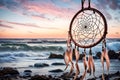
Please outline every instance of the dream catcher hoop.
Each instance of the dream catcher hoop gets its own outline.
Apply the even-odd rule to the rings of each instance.
[[[84,8],[76,13],[72,19],[70,25],[69,30],[70,34],[69,32],[71,38],[75,45],[76,45],[82,48],[88,48],[93,47],[98,44],[106,37],[107,31],[107,24],[106,20],[104,16],[101,12],[94,8],[88,7],[89,8]]]
[[[84,8],[84,4],[85,0],[81,0],[82,5],[82,9],[77,12],[72,19],[69,27],[68,36],[67,45],[67,49],[65,53],[64,58],[66,65],[66,66],[65,70],[68,66],[70,62],[71,64],[71,69],[69,74],[71,74],[73,70],[74,66],[74,63],[72,62],[72,58],[74,54],[76,59],[76,65],[75,63],[76,69],[76,73],[74,79],[75,80],[79,74],[80,73],[79,64],[78,66],[78,61],[80,57],[80,53],[79,48],[83,48],[85,50],[82,52],[84,56],[83,57],[83,62],[85,71],[84,72],[82,76],[81,80],[83,80],[86,74],[86,73],[90,73],[90,76],[92,72],[95,78],[95,66],[94,61],[92,55],[92,47],[93,47],[100,43],[101,41],[102,43],[102,48],[101,61],[103,69],[103,74],[104,72],[104,59],[106,59],[106,64],[108,72],[109,72],[109,70],[110,62],[109,57],[107,53],[106,46],[106,42],[107,26],[107,22],[104,16],[100,11],[96,9],[91,7],[90,2],[90,0],[88,0],[88,7]],[[86,53],[86,48],[89,49],[89,53],[88,60],[86,59],[87,51]],[[71,43],[73,42],[74,46],[74,48],[73,48]],[[104,79],[104,76],[103,77]]]

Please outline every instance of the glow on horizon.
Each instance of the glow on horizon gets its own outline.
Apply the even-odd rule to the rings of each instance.
[[[71,20],[73,16],[77,11],[81,9],[80,0],[40,0],[34,0],[36,1],[28,0],[3,0],[1,1],[0,2],[0,38],[65,38],[67,37],[67,33],[69,29],[69,25]],[[120,9],[119,4],[118,6],[113,4],[111,7],[110,2],[106,5],[102,3],[106,3],[105,2],[104,0],[99,1],[99,2],[95,0],[92,0],[92,4],[95,8],[100,9],[101,12],[106,16],[108,24],[108,33],[107,37],[110,38],[120,38],[120,32],[119,34],[120,28]],[[98,6],[102,4],[104,6]],[[110,0],[113,2],[114,2],[114,0]]]

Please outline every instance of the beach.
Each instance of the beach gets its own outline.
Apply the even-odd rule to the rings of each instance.
[[[11,79],[16,80],[25,80],[32,79],[34,76],[39,75],[39,77],[38,78],[42,77],[40,75],[44,75],[44,77],[42,76],[44,78],[48,78],[52,80],[53,80],[54,77],[57,80],[59,78],[63,80],[67,77],[63,76],[62,75],[69,72],[70,70],[70,65],[67,70],[64,71],[65,67],[66,67],[64,61],[63,56],[64,52],[66,49],[66,43],[65,39],[0,39],[0,71],[4,70],[5,72],[7,67],[8,68],[15,70],[14,69],[18,71],[17,73],[17,77],[15,78],[10,77]],[[111,60],[110,58],[111,65],[110,63],[109,78],[111,80],[115,80],[120,79],[120,63],[119,56],[116,57],[118,58],[112,56],[112,57],[110,56]],[[95,74],[97,80],[101,79],[101,77],[99,77],[103,74],[102,71],[102,66],[101,62],[99,58],[96,54],[101,51],[101,44],[98,44],[97,46],[92,49],[93,54],[94,58],[95,66],[96,69]],[[110,54],[115,53],[112,55],[119,55],[120,53],[120,39],[108,39],[107,42],[107,48]],[[84,72],[83,61],[80,59],[78,64],[80,69],[80,73],[78,77],[80,77],[83,73]],[[90,79],[94,78],[93,75],[86,74],[86,79]],[[67,78],[72,80],[74,76],[74,73],[76,69],[74,69],[73,75],[70,76],[70,78]],[[82,53],[83,49],[80,48],[80,54]],[[5,74],[0,74],[5,76],[11,73],[7,73],[4,75]],[[105,66],[105,72],[103,73],[107,74],[107,71]],[[53,53],[55,56],[56,57],[51,56]],[[0,76],[0,78],[3,78],[3,76]],[[72,61],[75,63],[75,60]],[[3,80],[5,80],[4,78]]]

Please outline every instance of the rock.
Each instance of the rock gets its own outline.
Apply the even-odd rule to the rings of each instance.
[[[29,65],[28,67],[35,67],[33,65]]]
[[[120,72],[118,71],[114,74],[118,76],[119,74],[120,76]]]
[[[97,52],[97,54],[95,56],[100,59],[101,55],[101,52]]]
[[[120,80],[120,76],[119,78],[115,78],[114,80]]]
[[[108,74],[104,74],[104,79],[107,75]],[[102,75],[100,75],[99,78],[102,78]]]
[[[34,67],[48,67],[49,65],[45,63],[36,63],[35,62]]]
[[[120,60],[120,56],[119,55],[118,60]]]
[[[46,76],[42,75],[36,75],[32,77],[30,77],[32,78],[28,80],[52,80],[52,79]]]
[[[112,59],[119,59],[119,53],[117,53],[113,50],[109,50],[108,53],[109,58]],[[99,58],[101,57],[101,52],[97,52],[96,57]]]
[[[79,60],[82,60],[85,55],[84,54],[80,54],[80,56]]]
[[[98,59],[98,57],[94,56],[93,55],[93,59]]]
[[[74,78],[75,74],[76,73],[69,74],[69,72],[67,72],[63,73],[60,77],[61,78],[64,80],[71,80],[71,78]],[[79,80],[80,80],[80,79],[79,78]]]
[[[55,58],[59,59],[63,59],[64,58],[63,55],[59,54],[55,54],[51,53],[49,57],[51,59]]]
[[[52,76],[50,75],[47,76],[50,78],[52,78]]]
[[[53,70],[48,71],[50,72],[62,72],[64,71],[60,69],[57,69]]]
[[[0,77],[15,77],[15,78],[20,75],[19,74],[18,70],[10,67],[7,67],[0,69]]]
[[[108,53],[110,59],[118,59],[119,54],[118,56],[117,52],[116,54],[114,50],[109,50]]]
[[[67,78],[69,73],[67,72],[65,73],[64,73],[60,76],[63,78]]]
[[[28,77],[32,77],[31,76],[32,71],[30,70],[24,70],[24,75],[23,76],[24,78]]]
[[[63,63],[59,63],[55,62],[57,63],[53,63],[50,65],[66,65]]]
[[[24,70],[24,72],[31,72],[32,74],[32,71],[30,70]]]
[[[97,80],[94,78],[88,78],[90,79],[86,79],[89,80]]]

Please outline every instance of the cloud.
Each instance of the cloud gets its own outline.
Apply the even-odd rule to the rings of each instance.
[[[6,22],[8,23],[21,26],[30,27],[41,28],[40,26],[30,23],[22,23],[10,22]]]
[[[34,17],[36,17],[48,20],[55,20],[56,17],[65,18],[66,18],[66,14],[68,17],[72,17],[72,15],[70,15],[74,13],[74,10],[70,8],[63,8],[56,5],[51,1],[53,0],[41,1],[43,0],[38,1],[30,0],[0,0],[0,6],[1,6],[0,8],[2,8],[2,7],[10,10],[21,14],[24,15]],[[67,2],[71,0],[62,0],[63,2]]]
[[[7,28],[13,28],[13,27],[5,24],[4,25],[2,20],[0,20],[0,27]]]
[[[3,24],[0,23],[0,27],[7,28],[13,28],[13,27]]]
[[[0,20],[0,24],[1,22],[2,24],[3,25],[7,23],[8,24],[18,25],[20,26],[31,27],[40,28],[40,26],[34,24],[28,23],[22,23],[12,22]],[[6,26],[7,26],[8,25],[6,25]],[[10,28],[10,27],[9,26],[9,28]]]
[[[112,13],[109,11],[110,9],[115,11],[116,9],[116,11],[120,10],[120,0],[97,0],[97,3],[95,3],[97,8],[101,10],[102,10],[102,11],[109,20],[114,19]]]
[[[42,27],[38,25],[31,23],[22,23],[12,22],[0,20],[0,26],[3,27],[10,28],[14,28],[10,26],[9,25],[9,24],[21,26],[27,27],[31,27],[44,29],[57,29],[59,28],[51,27]],[[6,25],[7,23],[8,25]]]
[[[117,22],[120,22],[120,18],[119,17],[115,17],[115,20],[117,20]]]
[[[107,0],[108,2],[109,7],[114,10],[119,9],[120,9],[120,0]]]
[[[42,19],[51,21],[57,19],[55,18],[71,19],[75,13],[75,11],[76,13],[78,8],[79,10],[78,6],[75,5],[79,5],[77,3],[77,1],[67,0],[60,0],[61,2],[62,3],[67,4],[67,3],[73,6],[71,7],[61,7],[65,5],[56,5],[59,3],[55,3],[55,0],[0,0],[0,8],[4,7],[5,8],[10,10],[21,14],[26,16],[38,18],[42,20]],[[113,13],[109,13],[108,8],[112,9],[113,10],[119,10],[120,8],[120,0],[97,0],[97,2],[95,2],[97,8],[101,10],[109,20],[114,19],[114,17],[113,19],[111,14]],[[80,5],[79,6],[80,8]]]
[[[98,3],[96,3],[104,9],[107,9],[107,6],[111,9],[113,10],[120,9],[120,0],[98,0]]]

